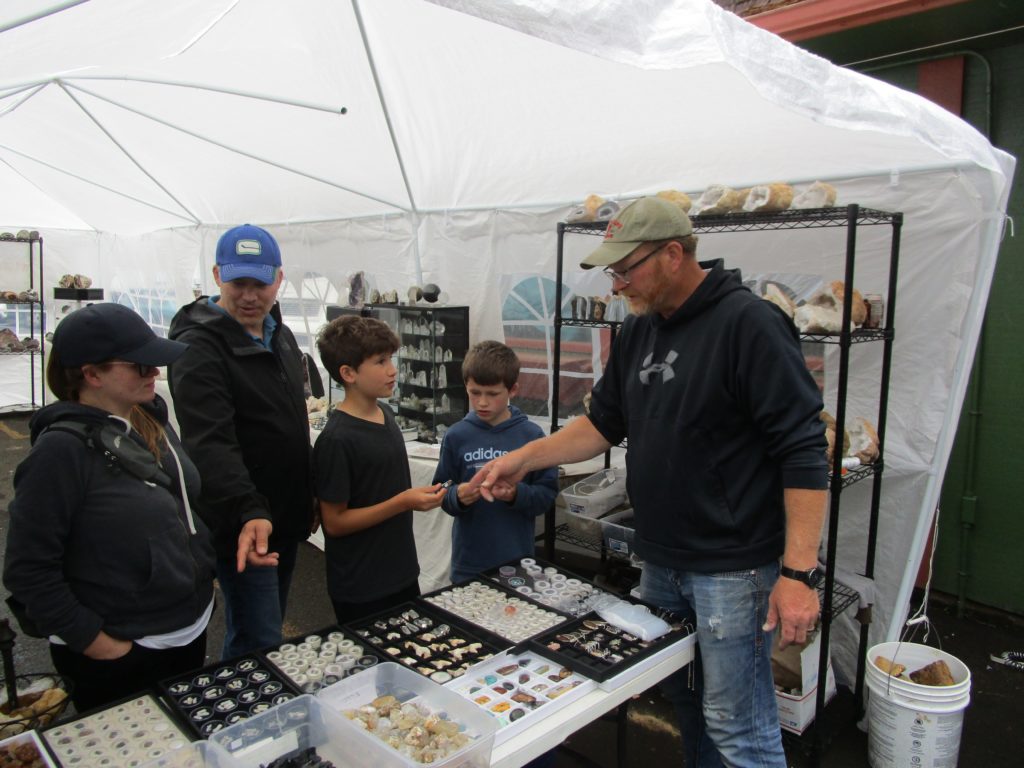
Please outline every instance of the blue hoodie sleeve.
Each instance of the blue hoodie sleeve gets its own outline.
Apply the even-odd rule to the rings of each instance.
[[[464,468],[456,453],[454,446],[455,440],[451,439],[452,432],[450,429],[443,439],[438,464],[431,483],[437,483],[452,480],[452,484],[447,490],[441,504],[443,511],[450,515],[457,517],[465,511],[458,499],[458,484],[463,481],[462,476]]]
[[[511,507],[513,511],[521,513],[529,517],[535,517],[541,515],[551,507],[558,492],[558,471],[557,466],[529,473],[522,481],[517,484],[517,493],[516,498]]]

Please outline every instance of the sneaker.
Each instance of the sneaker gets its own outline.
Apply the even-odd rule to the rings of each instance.
[[[1020,671],[1024,671],[1024,652],[1008,651],[1004,651],[1003,653],[990,655],[990,660],[994,662],[1011,668]]]
[[[39,340],[32,337],[25,337],[22,341],[22,346],[24,351],[30,351],[39,350],[40,344]]]
[[[92,279],[86,275],[76,274],[73,278],[74,287],[77,289],[88,289],[92,284]]]
[[[11,241],[15,240],[15,234],[8,232],[0,233],[0,241]]]
[[[62,288],[70,288],[74,287],[75,280],[75,276],[71,274],[65,274],[59,279],[58,286]]]
[[[20,230],[17,234],[16,239],[19,241],[29,241],[29,234],[28,230]]]

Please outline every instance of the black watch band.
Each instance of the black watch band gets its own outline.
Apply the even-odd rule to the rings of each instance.
[[[811,588],[816,588],[824,579],[824,572],[816,566],[807,570],[796,570],[782,565],[780,568],[780,575],[784,577],[799,581]]]

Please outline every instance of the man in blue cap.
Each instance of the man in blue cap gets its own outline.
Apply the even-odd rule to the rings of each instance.
[[[170,388],[185,447],[201,472],[202,488],[199,510],[216,537],[218,581],[225,599],[226,629],[223,658],[229,658],[279,642],[289,586],[299,543],[310,535],[313,523],[309,433],[303,387],[304,380],[301,352],[291,331],[282,323],[277,296],[283,277],[279,245],[265,229],[247,224],[229,230],[218,240],[213,276],[221,293],[211,297],[203,296],[180,310],[171,322],[168,337],[189,343],[191,349],[169,368]]]

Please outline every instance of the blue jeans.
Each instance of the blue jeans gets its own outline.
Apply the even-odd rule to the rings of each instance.
[[[260,567],[248,565],[242,573],[237,573],[235,558],[217,558],[216,575],[223,595],[225,608],[225,636],[221,659],[232,658],[279,643],[282,639],[282,624],[285,613],[288,593],[297,555],[298,541],[274,542],[273,551],[280,553],[277,567]]]
[[[687,768],[786,768],[770,661],[773,636],[761,629],[766,617],[769,594],[778,576],[778,565],[775,561],[755,569],[708,574],[666,568],[646,563],[642,571],[641,594],[645,600],[694,623],[697,636],[697,650],[692,670],[683,669],[666,679],[661,686],[664,695],[675,707],[682,735]]]

